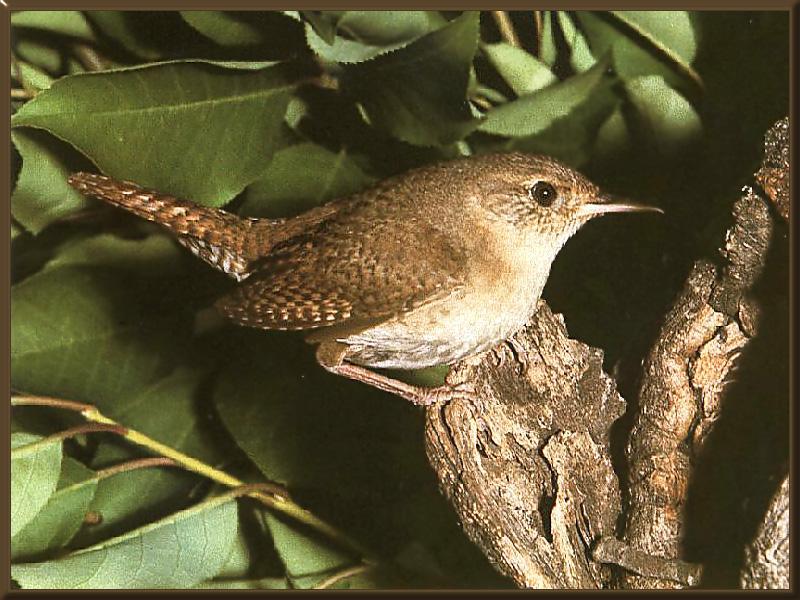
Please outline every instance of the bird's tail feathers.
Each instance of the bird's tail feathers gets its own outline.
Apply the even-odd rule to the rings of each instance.
[[[250,265],[257,257],[258,244],[264,242],[265,228],[269,223],[254,219],[246,219],[220,209],[201,206],[169,195],[146,189],[132,182],[115,180],[99,174],[81,172],[72,174],[68,180],[70,184],[85,195],[94,197],[124,209],[138,216],[159,224],[172,232],[180,243],[209,264],[238,280],[246,278],[250,273]]]

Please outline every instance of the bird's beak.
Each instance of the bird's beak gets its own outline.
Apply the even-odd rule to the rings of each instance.
[[[586,217],[590,217],[597,216],[608,213],[633,212],[655,212],[663,214],[663,210],[657,207],[638,204],[621,197],[610,194],[604,194],[599,197],[598,202],[588,203],[581,206],[579,210],[579,216]]]

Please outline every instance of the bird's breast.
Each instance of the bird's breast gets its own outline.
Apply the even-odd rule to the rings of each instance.
[[[407,313],[341,340],[351,348],[347,359],[357,363],[376,368],[417,369],[435,365],[454,363],[464,358],[487,350],[523,327],[535,310],[542,286],[537,279],[520,278],[516,273],[506,273],[507,279],[503,279],[503,273],[494,272],[491,282],[472,282],[444,297],[425,304]]]
[[[480,353],[508,338],[526,324],[535,311],[554,258],[566,239],[544,240],[540,237],[520,237],[513,231],[498,233],[496,228],[483,253],[475,256],[464,284],[445,296],[424,304],[409,312],[341,340],[350,346],[349,360],[376,368],[415,369],[436,365],[454,363],[468,356]]]

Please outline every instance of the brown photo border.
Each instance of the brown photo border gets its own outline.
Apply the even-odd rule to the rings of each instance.
[[[791,191],[797,190],[796,147],[797,100],[798,38],[798,2],[785,0],[704,0],[693,2],[622,0],[610,4],[581,0],[572,0],[558,9],[626,9],[658,10],[671,9],[701,11],[788,11],[790,20],[789,60],[791,161]],[[0,43],[0,54],[5,64],[10,64],[10,15],[12,10],[93,10],[106,9],[139,11],[156,10],[273,10],[299,7],[272,0],[234,0],[227,2],[212,0],[159,1],[155,0],[87,0],[76,2],[52,0],[0,0],[0,38],[3,33],[8,43]],[[4,205],[0,238],[2,248],[0,266],[0,305],[2,312],[0,319],[0,337],[4,342],[0,372],[0,383],[4,397],[10,398],[10,349],[11,345],[10,278],[10,160],[4,160],[0,166],[0,180],[7,183],[2,190]],[[790,475],[792,483],[797,483],[796,430],[797,371],[794,360],[797,356],[797,274],[795,268],[799,250],[797,240],[797,212],[793,195],[790,222],[790,355],[789,359],[790,381]],[[1,530],[5,542],[0,550],[0,587],[3,597],[52,597],[55,593],[10,590],[10,537],[4,537],[10,528],[10,404],[3,416],[0,420],[0,433],[3,437],[7,454],[2,461],[6,467],[0,491],[0,511],[4,515]],[[554,7],[535,2],[506,1],[499,7],[471,1],[426,3],[418,0],[399,5],[387,3],[317,1],[300,3],[304,9],[424,9],[433,10],[490,9],[525,10]],[[87,590],[57,592],[64,595],[153,596],[160,592]],[[527,593],[523,590],[431,590],[430,594],[491,595]],[[163,590],[163,594],[228,596],[251,593],[246,591]],[[369,595],[423,594],[428,591],[399,592],[375,590],[340,590],[327,593]],[[791,594],[797,591],[795,553],[798,535],[792,538],[791,567]],[[4,79],[1,87],[3,109],[10,119],[10,79]],[[791,506],[790,531],[794,530],[797,495],[794,485],[790,485]],[[730,594],[736,590],[691,590],[686,593],[709,595]],[[2,132],[1,146],[10,150],[10,123]],[[552,591],[553,595],[583,595],[603,592],[566,591]],[[272,594],[309,594],[298,590],[268,592]]]

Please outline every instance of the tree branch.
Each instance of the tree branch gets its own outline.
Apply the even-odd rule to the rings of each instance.
[[[610,578],[610,569],[590,559],[589,549],[595,539],[613,534],[621,505],[618,482],[609,457],[609,428],[626,408],[610,377],[602,371],[602,351],[568,338],[562,316],[553,314],[543,301],[528,327],[475,364],[458,364],[452,372],[452,381],[471,380],[481,395],[479,402],[456,401],[426,409],[426,446],[429,459],[438,474],[442,490],[454,505],[468,535],[500,570],[522,587],[541,588],[603,588]]]
[[[626,517],[624,543],[615,540],[615,527],[621,512],[620,487],[609,456],[609,428],[626,409],[612,379],[602,371],[602,352],[568,338],[562,316],[553,314],[544,302],[525,329],[484,357],[454,366],[448,379],[452,383],[470,381],[479,392],[479,400],[428,407],[426,414],[426,450],[443,492],[453,504],[468,536],[479,546],[498,570],[512,578],[519,586],[544,589],[619,587],[677,588],[695,584],[700,576],[699,567],[682,561],[683,515],[694,454],[700,452],[723,407],[723,393],[740,352],[758,330],[758,307],[747,294],[763,269],[772,229],[768,206],[755,191],[747,187],[733,208],[733,221],[721,252],[724,264],[720,270],[708,259],[696,262],[646,361],[637,412],[627,448],[630,476],[629,505]],[[612,562],[632,572],[618,581],[601,561]],[[589,550],[599,548],[596,563]]]
[[[695,264],[678,299],[668,314],[657,341],[646,360],[637,413],[630,436],[627,452],[630,476],[630,509],[627,515],[625,540],[632,548],[663,559],[679,560],[684,531],[684,508],[692,469],[692,457],[702,453],[704,443],[722,411],[725,388],[737,357],[758,329],[758,306],[746,295],[763,269],[773,225],[765,201],[748,186],[733,207],[734,224],[728,230],[721,253],[725,261],[721,274],[710,261],[702,260]],[[631,588],[675,588],[684,586],[668,578],[656,578],[630,574],[624,579],[624,586]]]
[[[743,589],[790,589],[790,539],[789,480],[787,475],[771,503],[756,537],[745,551],[745,564],[741,573],[740,584]]]

